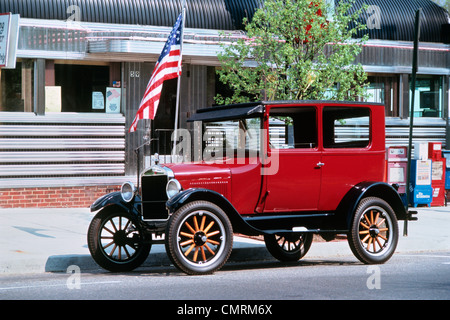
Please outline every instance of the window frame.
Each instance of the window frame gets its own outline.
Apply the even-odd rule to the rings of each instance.
[[[305,105],[305,106],[281,107],[271,108],[269,111],[269,140],[271,148],[278,150],[297,150],[301,151],[314,150],[318,150],[320,141],[319,136],[319,117],[318,119],[319,110],[318,106],[312,105]],[[277,144],[272,143],[272,139],[270,135],[270,120],[277,117],[284,118],[288,117],[292,119],[292,147],[282,148],[277,147]],[[309,117],[305,119],[305,123],[300,123],[300,114],[309,112]],[[302,126],[308,123],[314,125],[309,130],[301,131]],[[285,143],[288,147],[290,145],[289,138],[285,137]],[[289,124],[284,124],[288,132],[288,128]],[[304,137],[305,141],[299,140]],[[305,133],[309,133],[306,136]],[[302,147],[299,145],[305,145]]]
[[[353,107],[336,105],[336,106],[325,105],[322,109],[322,145],[324,150],[343,150],[341,149],[364,150],[369,149],[373,142],[373,115],[370,107]],[[353,125],[350,124],[350,129],[354,128],[358,130],[362,128],[364,132],[349,131],[346,133],[342,133],[343,137],[339,139],[350,139],[345,137],[345,135],[350,136],[351,141],[336,142],[336,120],[363,118],[368,116],[367,123],[361,126],[357,123]],[[359,116],[340,118],[335,117],[337,116],[330,117],[330,120],[326,119],[327,115],[326,116],[327,109],[348,109],[347,112],[358,111],[365,111],[366,115],[363,114]],[[331,127],[326,122],[331,120],[333,121],[332,129],[333,137],[333,142],[328,142],[327,139],[331,134],[325,131]],[[353,136],[357,136],[357,138],[353,138]],[[366,135],[368,139],[365,139]]]

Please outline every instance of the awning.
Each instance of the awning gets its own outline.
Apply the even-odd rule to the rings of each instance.
[[[248,103],[244,104],[240,104],[224,106],[201,109],[195,114],[188,119],[188,122],[199,121],[223,121],[227,120],[247,118],[254,117],[260,117],[264,115],[265,107],[260,103]]]

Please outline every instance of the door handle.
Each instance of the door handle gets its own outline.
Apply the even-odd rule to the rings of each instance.
[[[320,168],[325,165],[324,163],[320,162],[319,161],[316,165],[316,167]]]

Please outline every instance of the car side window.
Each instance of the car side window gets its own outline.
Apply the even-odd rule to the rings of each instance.
[[[317,147],[317,125],[316,108],[312,107],[291,108],[275,108],[270,111],[269,118],[269,132],[271,148],[278,149],[312,149]]]
[[[370,142],[370,108],[328,107],[323,108],[323,144],[324,148],[364,148],[368,146]]]

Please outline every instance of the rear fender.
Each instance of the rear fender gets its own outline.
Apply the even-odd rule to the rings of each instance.
[[[337,216],[340,221],[337,223],[343,223],[349,231],[354,212],[362,199],[368,197],[377,197],[384,200],[391,206],[395,213],[398,220],[403,220],[407,219],[408,215],[404,205],[397,191],[389,184],[382,182],[362,182],[351,189],[344,197],[337,209]]]
[[[208,201],[218,206],[226,213],[232,224],[234,232],[242,233],[248,235],[258,235],[262,232],[249,225],[241,216],[230,202],[223,195],[211,190],[198,188],[192,188],[181,192],[167,201],[166,206],[170,214],[173,213],[183,206],[194,201]]]

